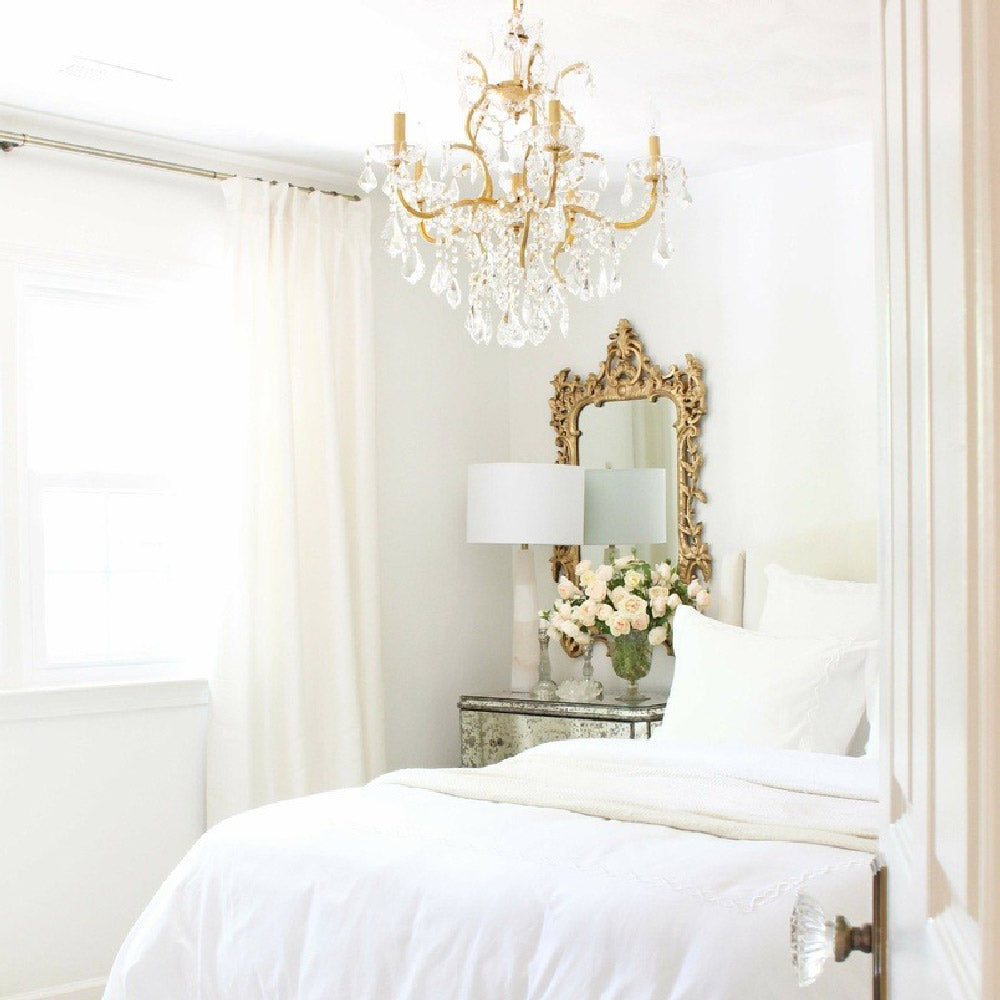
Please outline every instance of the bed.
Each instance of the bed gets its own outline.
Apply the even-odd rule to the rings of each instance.
[[[733,747],[595,740],[548,744],[481,771],[400,772],[359,789],[341,790],[262,808],[220,823],[202,838],[162,887],[125,942],[110,977],[106,1000],[335,1000],[432,1000],[549,1000],[579,998],[634,1000],[793,998],[799,993],[789,959],[788,918],[797,891],[803,887],[839,912],[867,913],[876,816],[874,768],[867,759]],[[866,963],[847,963],[810,992],[818,1000],[865,995]]]
[[[790,960],[788,920],[797,892],[803,888],[833,911],[865,918],[870,910],[871,866],[878,825],[877,764],[874,758],[731,742],[662,738],[648,741],[578,740],[546,744],[488,768],[395,771],[361,788],[340,790],[260,808],[220,823],[202,837],[157,893],[122,946],[109,979],[105,1000],[586,1000],[789,1000],[801,996]],[[809,990],[815,1000],[866,996],[871,986],[869,961],[840,965]],[[715,623],[725,641],[743,641],[743,630]]]

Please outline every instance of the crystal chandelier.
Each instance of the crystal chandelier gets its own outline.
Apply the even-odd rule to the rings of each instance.
[[[443,145],[439,171],[431,172],[425,149],[407,142],[405,114],[395,113],[393,143],[369,147],[358,185],[367,193],[378,185],[374,165],[384,168],[382,190],[389,200],[389,216],[381,236],[388,254],[400,261],[404,278],[415,285],[427,270],[421,245],[434,248],[429,287],[456,309],[463,300],[458,261],[467,263],[467,331],[476,343],[489,343],[495,333],[498,344],[515,347],[543,342],[555,322],[565,337],[569,327],[568,295],[585,301],[617,292],[621,285],[620,264],[633,231],[658,215],[658,233],[652,254],[655,263],[665,266],[672,253],[666,218],[667,200],[690,201],[684,168],[677,158],[661,156],[659,136],[649,135],[648,154],[627,163],[620,204],[627,210],[639,193],[642,208],[635,217],[615,221],[597,209],[600,194],[608,185],[608,170],[602,155],[584,149],[584,132],[566,101],[567,86],[578,80],[592,87],[590,68],[580,61],[550,74],[539,37],[540,26],[527,27],[522,17],[523,0],[513,0],[513,11],[506,25],[503,46],[511,68],[508,80],[490,82],[485,64],[470,52],[461,54],[459,71],[465,115],[465,141]]]

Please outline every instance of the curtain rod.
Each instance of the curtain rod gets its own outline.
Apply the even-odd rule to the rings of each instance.
[[[98,158],[156,168],[198,177],[220,180],[228,180],[238,175],[189,165],[89,146],[70,143],[29,134],[0,130],[0,150],[7,152],[16,148],[31,146],[81,154]],[[346,194],[333,190],[322,190],[321,193],[360,202],[360,195]],[[292,184],[288,185],[298,190],[312,192],[319,189]],[[271,179],[270,184],[284,183]],[[265,179],[258,177],[254,180],[262,181]]]

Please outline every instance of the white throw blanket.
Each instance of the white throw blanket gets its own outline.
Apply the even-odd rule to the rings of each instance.
[[[809,755],[810,767],[804,769],[802,753],[755,749],[751,755],[744,746],[672,744],[660,742],[648,747],[589,740],[546,744],[482,769],[415,769],[398,771],[377,779],[380,783],[404,785],[468,799],[561,809],[601,818],[651,824],[742,840],[774,840],[807,843],[874,852],[877,838],[877,804],[869,762],[837,756]]]

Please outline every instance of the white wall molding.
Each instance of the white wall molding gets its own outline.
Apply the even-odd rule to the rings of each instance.
[[[0,998],[0,1000],[101,1000],[106,983],[106,978],[96,978],[15,994],[11,994]]]
[[[80,686],[74,686],[5,691],[0,691],[0,722],[7,722],[86,715],[106,714],[207,705],[209,701],[208,681],[199,678]]]
[[[929,937],[937,949],[941,966],[955,996],[972,1000],[982,996],[981,940],[978,925],[961,908],[950,906],[941,913],[930,919],[928,926]]]

